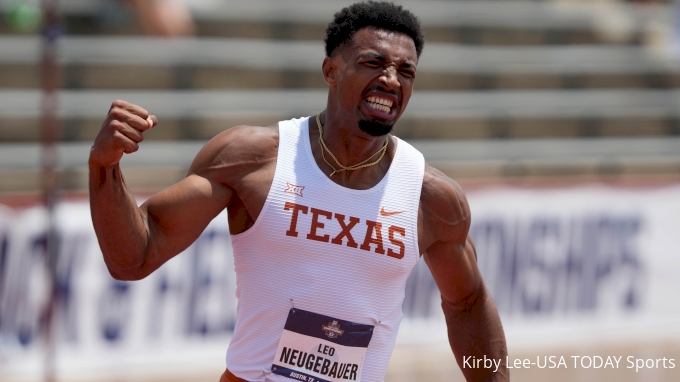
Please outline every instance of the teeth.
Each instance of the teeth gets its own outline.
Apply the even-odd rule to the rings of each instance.
[[[369,102],[369,106],[375,109],[388,113],[390,112],[390,108],[384,105],[381,105],[377,103],[371,102]]]
[[[371,96],[366,99],[369,101],[369,102],[387,106],[388,108],[392,106],[393,102],[393,101],[386,99],[373,96]]]

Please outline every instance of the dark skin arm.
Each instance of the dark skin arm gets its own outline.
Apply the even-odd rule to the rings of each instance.
[[[507,349],[503,330],[498,312],[492,299],[485,286],[477,265],[477,257],[474,245],[468,234],[471,220],[469,207],[462,188],[455,182],[436,169],[427,166],[425,173],[421,198],[421,248],[427,248],[424,254],[424,259],[430,270],[441,293],[442,305],[446,320],[449,342],[459,366],[467,381],[509,381],[509,373],[506,363]],[[463,358],[469,356],[480,358],[487,357],[502,363],[496,372],[494,367],[490,369],[464,367]]]
[[[122,101],[115,101],[94,143],[89,159],[91,212],[94,226],[106,265],[114,278],[122,280],[136,280],[144,278],[195,241],[212,219],[225,209],[229,208],[231,232],[243,232],[255,220],[260,209],[256,206],[264,201],[260,193],[251,192],[247,199],[241,199],[236,191],[243,188],[244,183],[266,181],[266,175],[261,169],[271,167],[275,160],[277,136],[272,128],[238,127],[225,131],[206,144],[195,158],[185,179],[153,196],[139,207],[125,184],[119,165],[122,154],[136,152],[145,132],[157,120],[141,107]],[[247,211],[255,212],[254,219]],[[246,204],[254,206],[248,210]]]

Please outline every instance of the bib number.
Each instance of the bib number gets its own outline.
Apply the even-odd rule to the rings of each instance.
[[[272,372],[295,380],[307,382],[327,382],[360,381],[362,368],[368,345],[372,337],[374,326],[356,323],[294,308],[290,310],[272,366]]]

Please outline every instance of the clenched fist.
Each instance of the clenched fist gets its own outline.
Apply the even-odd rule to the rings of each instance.
[[[143,139],[143,133],[157,124],[157,118],[141,107],[121,100],[116,100],[112,104],[107,116],[99,132],[91,149],[89,163],[91,165],[108,167],[119,163],[123,153],[131,153],[137,151],[139,147],[138,145]]]

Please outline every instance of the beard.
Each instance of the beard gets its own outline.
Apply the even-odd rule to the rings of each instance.
[[[392,131],[393,124],[385,122],[370,120],[359,120],[358,125],[360,130],[370,135],[375,137],[384,136]]]

